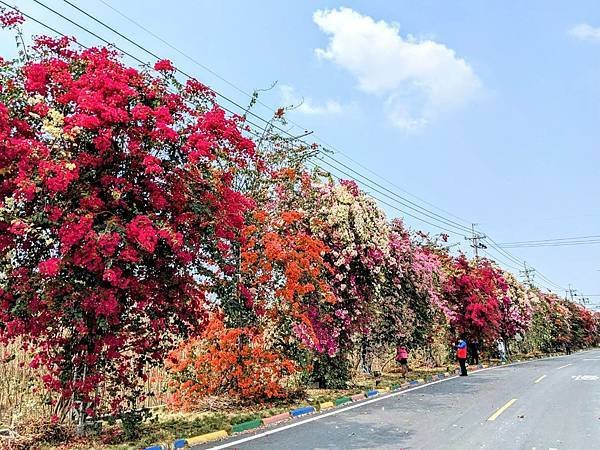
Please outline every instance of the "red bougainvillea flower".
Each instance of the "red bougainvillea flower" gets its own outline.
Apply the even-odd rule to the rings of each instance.
[[[165,59],[161,60],[160,60],[155,63],[154,68],[155,70],[160,71],[171,72],[175,70],[174,66],[172,65],[171,61]]]
[[[73,398],[92,408],[99,403],[96,387],[102,382],[113,408],[123,407],[141,394],[139,384],[149,363],[158,363],[183,337],[201,332],[206,311],[204,300],[228,276],[224,271],[231,248],[238,242],[245,223],[245,215],[254,203],[233,188],[237,172],[256,163],[254,144],[240,130],[241,118],[227,116],[215,102],[213,94],[201,83],[190,81],[183,87],[169,77],[159,77],[125,66],[114,51],[105,48],[73,49],[69,38],[39,37],[28,51],[28,59],[2,63],[11,68],[0,71],[0,273],[7,274],[0,288],[0,339],[5,342],[19,337],[37,353],[36,363],[46,370],[45,385],[69,401]],[[19,25],[22,18],[11,13],[0,16],[3,27]],[[175,67],[167,60],[157,62],[155,69],[171,73]]]
[[[60,265],[60,258],[50,258],[50,259],[43,261],[38,264],[39,273],[45,276],[51,276],[51,277],[55,276],[59,273]]]

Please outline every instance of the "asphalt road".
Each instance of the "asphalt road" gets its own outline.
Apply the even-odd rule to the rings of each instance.
[[[289,450],[310,449],[441,449],[446,450],[459,449],[600,450],[600,349],[557,358],[540,360],[478,371],[466,377],[458,377],[427,385],[420,388],[346,408],[285,423],[277,428],[262,429],[253,433],[234,436],[224,441],[205,446],[198,446],[193,449]]]

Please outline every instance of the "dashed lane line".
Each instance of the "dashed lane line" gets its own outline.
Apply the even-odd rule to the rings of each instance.
[[[328,413],[322,414],[284,426],[268,430],[264,432],[252,435],[211,447],[212,450],[220,450],[235,446],[242,443],[258,439],[292,428],[299,426],[334,415],[388,398],[392,398],[401,395],[436,384],[449,381],[458,377],[449,377],[412,388],[397,392],[387,396],[377,397],[373,399],[361,402],[346,408],[341,408]],[[479,373],[497,369],[502,369],[531,363],[538,360],[525,360],[501,366],[492,366],[476,371]],[[560,355],[558,356],[543,358],[542,361],[547,361],[566,357],[569,355]]]
[[[567,367],[572,365],[572,363],[571,363],[564,365],[557,368],[557,370],[559,370]]]
[[[514,403],[515,403],[517,399],[512,399],[505,404],[505,405],[500,408],[486,420],[490,421],[494,421],[506,410]]]
[[[538,383],[544,379],[547,375],[542,375],[542,376],[535,380],[534,383]]]

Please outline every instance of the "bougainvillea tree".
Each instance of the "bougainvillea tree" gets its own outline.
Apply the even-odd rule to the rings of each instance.
[[[568,311],[566,315],[569,323],[569,328],[568,339],[562,339],[561,342],[570,349],[583,348],[595,345],[598,340],[598,325],[594,313],[586,308],[582,305],[572,301],[563,300],[559,302],[563,311]]]
[[[435,317],[444,311],[444,302],[441,296],[442,271],[440,258],[422,241],[424,236],[411,234],[404,226],[401,220],[393,220],[389,230],[389,249],[385,267],[386,280],[382,288],[382,295],[372,319],[368,334],[368,339],[372,347],[379,348],[391,345],[403,344],[411,348],[426,345],[436,323]]]
[[[528,289],[521,283],[510,273],[504,272],[503,277],[508,288],[505,296],[500,299],[499,304],[500,313],[499,334],[505,345],[507,352],[510,353],[510,340],[518,335],[520,339],[528,328],[532,313],[532,308],[529,299]]]
[[[450,324],[458,336],[469,339],[475,338],[485,342],[490,342],[499,338],[502,318],[500,304],[507,295],[508,287],[500,271],[489,260],[483,259],[469,261],[463,254],[453,260],[448,270],[444,287],[444,294],[448,307],[447,313]]]
[[[338,351],[339,325],[335,315],[335,308],[338,301],[327,282],[327,278],[330,268],[324,259],[327,249],[324,243],[310,233],[304,213],[296,210],[282,210],[273,215],[265,211],[256,211],[254,215],[255,223],[246,227],[247,241],[244,246],[242,256],[242,271],[245,284],[241,288],[246,303],[258,317],[258,320],[271,329],[275,344],[282,345],[290,344],[294,340],[302,342],[305,347],[332,356]]]
[[[342,180],[340,183],[326,182],[319,185],[313,195],[311,216],[317,219],[312,222],[312,231],[330,248],[325,260],[335,269],[327,279],[337,297],[342,301],[336,306],[335,315],[343,321],[344,325],[338,338],[340,347],[345,352],[341,352],[334,358],[316,360],[315,378],[323,385],[344,385],[348,377],[347,354],[357,333],[363,334],[367,332],[372,309],[380,300],[382,292],[381,287],[385,279],[383,267],[386,259],[389,246],[388,224],[384,213],[376,204],[374,200],[361,191],[354,182]],[[363,338],[361,348],[364,357],[367,342]]]
[[[236,240],[244,222],[243,215],[253,203],[230,186],[237,169],[253,162],[254,144],[239,131],[237,117],[228,118],[214,102],[210,90],[192,79],[182,86],[174,81],[172,65],[167,60],[156,63],[157,76],[125,66],[114,51],[104,48],[74,50],[69,40],[38,37],[24,60],[0,61],[0,335],[4,341],[21,336],[35,355],[31,365],[44,367],[46,386],[61,393],[57,411],[72,399],[92,414],[100,399],[97,387],[102,383],[116,410],[139,393],[134,389],[147,363],[160,362],[181,336],[201,331],[206,293],[211,290],[211,280],[228,276],[224,267],[230,242]]]
[[[199,400],[205,397],[225,394],[245,403],[285,397],[288,393],[281,381],[297,370],[296,364],[274,349],[269,349],[261,329],[256,327],[226,327],[219,312],[212,314],[202,335],[188,340],[175,351],[171,352],[166,361],[166,366],[171,373],[169,405],[177,409],[190,410],[203,405]]]
[[[311,219],[305,212],[303,200],[311,197],[303,195],[312,189],[312,180],[309,174],[288,168],[271,172],[274,183],[269,193],[269,201],[264,201],[249,213],[240,244],[240,259],[235,278],[235,288],[224,298],[219,298],[217,308],[226,327],[225,333],[247,335],[249,328],[257,338],[253,344],[255,350],[260,345],[264,354],[277,355],[283,360],[293,359],[296,364],[269,377],[256,377],[253,393],[246,390],[244,395],[259,395],[258,385],[263,382],[263,390],[273,392],[273,382],[282,384],[288,376],[301,369],[306,372],[312,371],[312,355],[334,356],[339,350],[338,338],[347,318],[335,315],[338,301],[327,281],[333,268],[324,260],[329,248],[310,231]],[[177,386],[184,386],[198,395],[215,391],[209,384],[203,387],[212,377],[192,376],[188,370],[177,370],[177,365],[170,364],[170,370],[176,374]],[[174,355],[179,360],[196,360],[196,366],[208,367],[199,359],[205,353],[189,350],[212,345],[209,335],[181,346]],[[219,372],[226,367],[234,373],[245,373],[234,371],[239,360],[226,358],[214,371]],[[236,383],[225,383],[222,391],[234,396],[240,396]]]

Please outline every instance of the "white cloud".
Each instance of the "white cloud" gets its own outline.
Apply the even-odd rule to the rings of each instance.
[[[586,23],[581,23],[571,28],[568,32],[569,35],[575,38],[580,40],[593,41],[600,41],[600,27],[594,27]]]
[[[286,106],[294,106],[296,111],[306,114],[314,115],[337,114],[343,111],[342,105],[338,102],[333,100],[328,100],[322,104],[316,104],[310,97],[300,97],[292,86],[284,84],[279,86],[280,91],[283,104]]]
[[[460,108],[473,98],[481,83],[467,62],[456,56],[455,51],[430,39],[418,39],[410,35],[403,38],[397,25],[383,21],[376,21],[349,8],[330,10],[317,10],[312,19],[329,38],[328,47],[315,49],[316,54],[319,58],[331,61],[347,70],[356,77],[361,91],[384,97],[384,107],[389,118],[397,127],[407,130],[419,129],[440,115]]]

